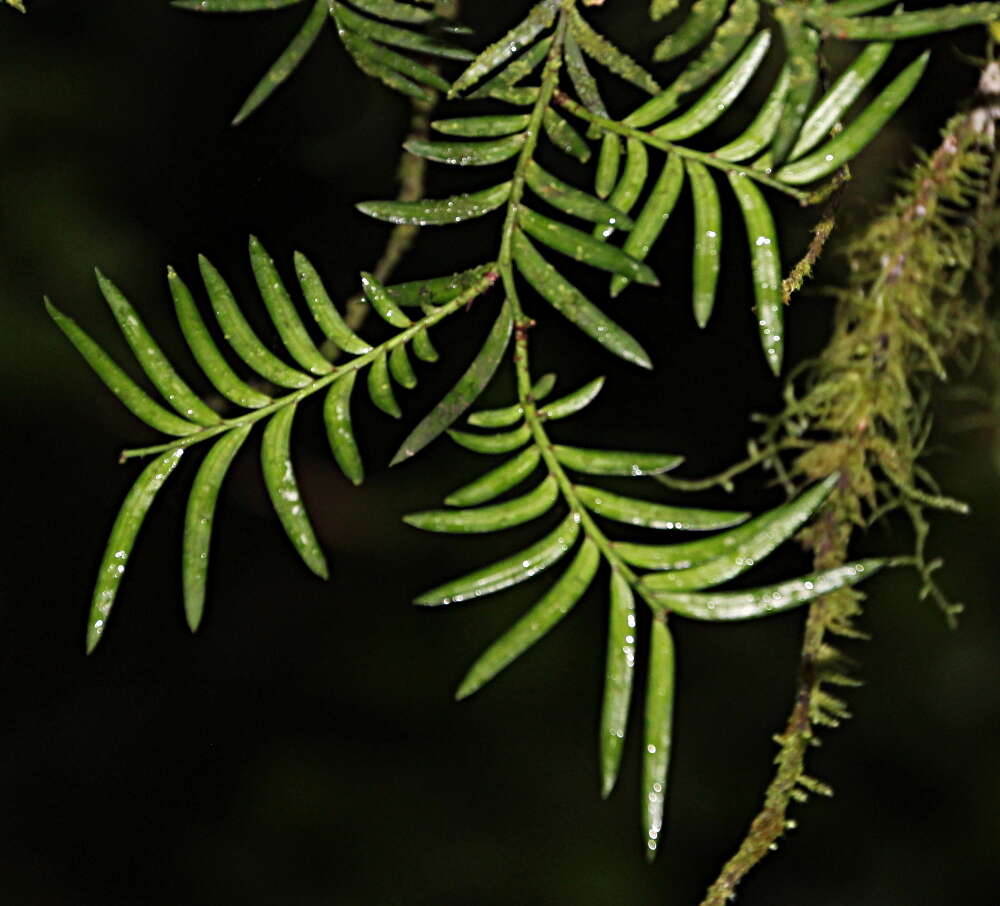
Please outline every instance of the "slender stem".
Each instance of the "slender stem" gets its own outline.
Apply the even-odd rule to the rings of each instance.
[[[574,486],[556,457],[531,393],[532,384],[529,359],[528,335],[535,322],[523,311],[515,282],[512,255],[512,242],[517,223],[517,212],[524,191],[525,175],[535,153],[543,124],[544,113],[559,94],[558,83],[563,47],[570,14],[577,0],[564,0],[543,71],[539,95],[530,116],[525,143],[520,153],[512,180],[497,266],[514,315],[515,331],[514,360],[519,401],[534,441],[550,474],[556,481],[566,503],[586,536],[597,548],[612,568],[620,573],[654,611],[662,611],[662,607],[656,608],[646,593],[638,577],[622,559],[576,495]]]
[[[562,92],[557,90],[553,99],[567,111],[602,130],[638,140],[652,147],[676,154],[680,157],[698,161],[708,166],[728,172],[744,174],[758,182],[792,197],[803,205],[812,203],[816,193],[805,192],[789,186],[765,172],[743,164],[723,160],[710,153],[697,151],[674,143],[648,132],[628,126],[620,122],[597,115]]]
[[[371,363],[380,355],[387,354],[397,347],[410,341],[417,333],[438,323],[445,318],[461,310],[493,284],[495,277],[490,271],[493,265],[487,265],[487,272],[472,286],[454,299],[438,307],[421,319],[370,351],[355,358],[313,381],[308,385],[275,400],[268,405],[225,420],[220,424],[160,445],[124,450],[120,456],[119,462],[191,446],[238,427],[248,426],[268,417],[281,409],[299,402],[331,384],[346,374],[359,371]]]

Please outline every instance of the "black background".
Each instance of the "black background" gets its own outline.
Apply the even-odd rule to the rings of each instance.
[[[387,228],[354,212],[354,201],[390,196],[407,104],[356,73],[328,28],[296,78],[240,129],[225,125],[251,84],[296,28],[304,9],[251,17],[198,17],[149,0],[35,1],[27,18],[5,10],[0,18],[0,268],[5,492],[0,661],[0,901],[12,904],[471,904],[693,904],[740,838],[770,775],[774,733],[788,712],[802,613],[736,626],[678,625],[680,687],[666,841],[654,866],[645,865],[638,823],[638,740],[629,740],[621,785],[606,803],[597,794],[596,731],[603,653],[603,596],[593,591],[558,630],[475,698],[456,705],[450,696],[472,657],[531,603],[532,588],[453,610],[421,611],[407,604],[419,591],[538,536],[535,528],[502,539],[435,539],[399,522],[482,470],[484,462],[438,441],[418,462],[382,469],[405,432],[460,372],[488,327],[494,297],[437,334],[447,362],[424,370],[399,425],[358,403],[357,421],[372,478],[361,490],[350,487],[330,463],[314,405],[298,419],[296,468],[334,572],[325,585],[301,569],[265,499],[253,452],[239,459],[220,506],[208,616],[196,639],[185,631],[179,597],[180,523],[193,460],[184,464],[152,511],[105,640],[91,659],[81,655],[88,591],[114,510],[136,471],[114,466],[118,449],[151,440],[92,376],[45,316],[39,298],[45,292],[120,355],[124,349],[90,276],[97,264],[129,293],[165,347],[184,362],[163,277],[168,262],[194,281],[194,254],[205,251],[249,298],[246,234],[255,231],[284,268],[294,248],[307,252],[342,299],[377,255]],[[933,464],[948,491],[973,502],[973,516],[937,518],[931,547],[948,559],[943,584],[971,607],[953,634],[905,573],[873,580],[865,626],[874,640],[849,647],[863,662],[864,687],[849,692],[854,718],[810,757],[813,772],[837,787],[837,797],[794,809],[800,826],[740,890],[743,904],[989,903],[999,852],[997,480],[986,435],[942,436]],[[780,395],[756,348],[739,223],[729,231],[719,308],[708,330],[696,333],[688,311],[686,201],[655,260],[665,287],[634,292],[612,306],[657,360],[653,376],[618,365],[542,312],[534,341],[538,368],[559,370],[564,389],[604,372],[612,379],[597,405],[558,435],[564,440],[684,452],[689,475],[707,474],[741,456],[752,411],[775,411]],[[926,146],[976,78],[952,49],[977,50],[975,33],[941,39],[920,93],[860,161],[846,220],[870,216],[914,140]],[[497,223],[490,219],[424,237],[401,277],[443,274],[491,255]],[[802,295],[789,312],[789,361],[796,361],[821,345],[830,309],[818,296]],[[616,0],[592,18],[641,55],[656,39],[641,4]],[[465,17],[486,40],[518,15],[505,4],[469,3]],[[811,217],[777,203],[788,260],[800,252]],[[859,552],[906,550],[906,529],[893,525],[860,541]],[[494,174],[435,172],[431,192],[487,183]],[[807,563],[793,548],[755,575],[760,581],[801,571]],[[760,508],[780,499],[749,478],[738,489],[740,504]],[[892,73],[918,51],[914,41],[895,51]],[[494,403],[510,398],[508,376],[489,390]],[[823,277],[838,280],[840,264],[830,258]],[[706,505],[732,503],[722,494],[704,494]]]

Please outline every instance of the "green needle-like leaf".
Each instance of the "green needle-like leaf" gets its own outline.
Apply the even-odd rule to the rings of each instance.
[[[71,318],[60,311],[46,297],[45,304],[48,314],[102,381],[127,408],[143,422],[161,432],[176,436],[190,435],[201,430],[201,426],[180,418],[159,405],[127,375],[95,341]]]
[[[362,288],[365,296],[379,316],[391,326],[402,329],[412,326],[413,322],[401,310],[397,302],[377,278],[373,274],[362,271],[361,276]]]
[[[395,465],[415,455],[451,426],[476,400],[492,378],[502,358],[510,340],[513,324],[509,303],[505,301],[487,339],[474,360],[459,380],[431,412],[410,433],[397,451],[390,465]]]
[[[291,542],[308,568],[318,576],[324,579],[328,578],[328,569],[325,558],[304,507],[292,464],[290,446],[291,430],[297,407],[293,403],[278,411],[269,420],[262,437],[261,456],[262,468],[266,487],[273,506]]]
[[[335,0],[322,0],[325,6],[328,1],[338,27],[382,44],[410,49],[424,54],[459,60],[472,59],[474,55],[467,50],[422,34],[418,32],[379,22],[356,13]]]
[[[448,435],[456,443],[465,448],[478,453],[492,455],[507,453],[517,449],[529,441],[531,437],[531,429],[524,423],[518,428],[511,431],[494,434],[477,434],[449,429]]]
[[[704,328],[709,320],[715,303],[717,283],[721,264],[722,232],[722,210],[715,182],[707,167],[698,161],[688,160],[685,165],[691,187],[694,209],[693,290],[693,312],[698,326]]]
[[[863,150],[907,99],[915,88],[926,67],[930,55],[928,50],[908,66],[840,133],[806,156],[782,167],[775,175],[778,179],[793,186],[813,182],[832,173]]]
[[[574,38],[585,53],[618,76],[650,94],[654,94],[660,91],[660,86],[650,73],[606,38],[595,31],[579,13],[575,7],[570,7],[570,29]]]
[[[852,585],[872,575],[887,564],[884,560],[868,559],[770,586],[733,592],[698,593],[694,592],[655,593],[655,599],[668,610],[692,619],[707,621],[728,621],[763,617],[788,610],[843,587]]]
[[[274,10],[298,4],[304,0],[172,0],[170,5],[177,8],[191,11],[209,13],[242,13]]]
[[[617,248],[578,230],[531,211],[522,205],[518,210],[518,221],[524,232],[553,249],[576,260],[596,268],[624,275],[642,284],[658,286],[659,282],[654,272],[646,265],[632,258]]]
[[[402,412],[395,398],[388,369],[387,354],[383,351],[377,355],[369,369],[367,380],[367,386],[370,398],[376,407],[391,417],[398,419],[402,416]]]
[[[519,525],[539,517],[548,511],[556,503],[559,493],[557,484],[553,476],[547,476],[535,489],[520,497],[502,503],[471,509],[425,511],[404,516],[404,522],[414,527],[428,531],[448,533],[482,533],[493,532]]]
[[[730,173],[729,180],[743,213],[750,250],[756,306],[755,310],[762,347],[768,366],[775,375],[779,374],[782,364],[784,344],[784,304],[782,296],[782,277],[780,253],[776,229],[772,213],[761,191],[751,179],[742,174]]]
[[[484,138],[506,136],[524,131],[529,126],[530,118],[528,114],[469,116],[450,119],[436,120],[431,123],[432,128],[444,134],[465,137]]]
[[[591,222],[611,225],[623,229],[629,229],[634,225],[628,215],[611,204],[573,187],[544,170],[535,161],[529,161],[525,174],[525,183],[533,192],[552,206],[572,215]]]
[[[229,287],[221,275],[204,256],[199,256],[199,264],[203,280],[218,321],[226,339],[240,358],[263,378],[283,387],[296,389],[307,386],[313,380],[309,375],[288,366],[267,349],[241,312]]]
[[[97,271],[96,275],[101,292],[132,351],[143,370],[165,399],[181,416],[202,426],[212,426],[221,423],[221,417],[198,397],[176,371],[146,328],[138,314],[121,292],[113,283]]]
[[[293,303],[271,258],[255,236],[251,236],[249,242],[251,264],[259,291],[271,318],[288,352],[301,366],[316,375],[328,374],[332,369],[332,365],[320,352],[313,342]]]
[[[645,725],[641,798],[648,859],[652,859],[655,855],[662,836],[667,779],[672,743],[673,712],[675,693],[675,652],[673,640],[666,623],[661,619],[654,619],[652,623],[645,709]]]
[[[602,797],[607,798],[615,785],[620,768],[631,695],[635,660],[637,628],[633,594],[630,586],[617,570],[613,570],[611,576],[605,680],[600,722],[600,754]]]
[[[520,421],[523,416],[523,407],[518,403],[510,406],[488,410],[479,410],[470,414],[467,420],[470,425],[481,427],[508,427]],[[552,373],[548,373],[539,378],[531,388],[530,397],[532,401],[539,402],[550,394],[556,383],[556,376]]]
[[[550,421],[565,418],[580,411],[590,404],[597,396],[603,387],[605,378],[601,376],[591,381],[569,394],[547,404],[537,412],[542,420]]]
[[[223,481],[235,456],[251,433],[252,425],[232,429],[216,441],[203,461],[194,480],[188,501],[183,534],[182,579],[185,615],[189,627],[193,633],[199,628],[203,616],[206,594],[206,586],[210,547],[217,499]]]
[[[558,0],[542,0],[531,9],[526,17],[503,36],[479,54],[455,81],[450,92],[451,97],[470,87],[486,75],[509,60],[526,47],[531,44],[540,33],[551,25],[559,6]]]
[[[441,199],[425,199],[414,201],[379,201],[358,203],[356,207],[363,213],[375,218],[397,224],[420,225],[443,225],[457,223],[483,216],[505,204],[509,196],[511,185],[509,181],[484,190]]]
[[[592,541],[585,539],[572,563],[555,584],[511,629],[489,647],[470,669],[456,693],[456,699],[462,699],[474,693],[537,641],[566,616],[586,591],[593,579],[600,561],[599,551]]]
[[[175,306],[175,310],[181,330],[196,361],[215,388],[227,399],[244,408],[260,408],[272,402],[271,397],[256,390],[243,381],[229,365],[210,334],[189,290],[173,269],[168,268],[168,282]]]
[[[331,383],[324,402],[324,421],[331,450],[338,465],[345,476],[356,486],[362,484],[364,477],[364,469],[360,453],[354,435],[350,407],[351,398],[357,372],[351,371]]]
[[[492,500],[524,481],[534,472],[540,460],[539,447],[532,445],[504,463],[454,492],[444,499],[445,504],[453,506],[471,507]]]
[[[727,0],[696,0],[688,16],[680,26],[663,40],[654,50],[654,58],[660,62],[667,61],[690,51],[707,38],[721,19],[727,7]]]
[[[325,336],[341,350],[352,355],[360,355],[371,351],[372,347],[362,339],[348,326],[330,298],[317,271],[303,254],[296,252],[294,256],[294,262],[301,290],[315,321]]]
[[[504,161],[518,154],[524,144],[526,133],[521,133],[497,139],[472,142],[436,142],[413,138],[404,143],[404,148],[414,155],[438,162],[458,166],[487,166]]]
[[[183,449],[175,449],[162,454],[147,465],[129,491],[115,520],[99,568],[88,620],[87,639],[87,654],[91,653],[102,637],[138,533],[156,495],[179,462],[183,453]]]
[[[232,121],[232,125],[238,125],[245,120],[286,80],[302,61],[313,45],[324,25],[329,11],[328,0],[316,0],[310,13],[299,31],[288,46],[267,71],[260,81],[251,92]]]
[[[591,449],[556,445],[552,448],[555,456],[561,464],[573,470],[587,474],[627,476],[632,477],[664,473],[677,467],[684,461],[683,457],[671,454],[663,454]]]
[[[519,270],[528,282],[546,301],[589,336],[619,357],[645,368],[652,368],[651,362],[646,352],[631,335],[605,315],[551,265],[543,257],[520,231],[515,231],[513,238],[514,260]]]
[[[669,529],[689,531],[700,531],[730,527],[746,520],[750,514],[745,512],[721,511],[678,507],[627,497],[584,485],[577,485],[574,490],[581,503],[594,512],[607,518],[633,525],[656,529]]]
[[[578,520],[571,514],[554,530],[535,544],[502,560],[462,577],[432,589],[414,600],[415,604],[427,606],[444,605],[474,599],[506,589],[534,577],[561,559],[566,552],[572,548],[579,534]]]
[[[788,503],[758,517],[727,533],[730,537],[727,544],[721,535],[712,540],[716,541],[720,550],[725,544],[725,551],[711,561],[695,566],[671,570],[644,577],[643,582],[646,587],[657,591],[692,591],[713,587],[740,575],[761,561],[794,533],[815,511],[827,496],[840,476],[834,475]]]
[[[398,0],[350,0],[351,4],[373,15],[390,20],[414,24],[419,24],[433,21],[436,15],[432,10],[407,2],[398,2]]]

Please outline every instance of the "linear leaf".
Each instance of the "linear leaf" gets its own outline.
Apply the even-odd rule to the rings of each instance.
[[[247,408],[259,408],[267,405],[272,401],[270,397],[249,386],[231,368],[211,336],[188,288],[172,268],[168,268],[168,283],[175,305],[175,310],[181,330],[196,361],[214,387],[226,398],[238,405]]]
[[[544,170],[533,160],[526,165],[525,182],[535,194],[557,209],[592,222],[614,225],[623,229],[630,229],[633,223],[627,214],[608,203],[568,184]]]
[[[391,66],[385,61],[393,57],[403,60],[409,59],[364,38],[339,28],[338,33],[356,66],[366,75],[380,81],[390,89],[424,104],[433,105],[438,97],[435,90],[410,78],[402,73],[398,67]],[[432,71],[413,62],[412,66],[424,69],[431,75],[437,75]]]
[[[704,328],[709,320],[715,301],[718,278],[721,262],[722,234],[722,210],[715,182],[705,165],[689,159],[685,164],[692,192],[694,208],[693,287],[693,311],[698,326]]]
[[[597,83],[590,71],[580,47],[570,30],[566,32],[563,47],[564,60],[568,74],[575,90],[582,103],[592,112],[607,119],[608,111],[601,97]]]
[[[252,425],[235,428],[216,441],[204,459],[194,479],[188,501],[183,532],[182,579],[184,606],[187,623],[192,632],[197,631],[202,620],[206,595],[206,586],[210,547],[217,500],[221,485],[235,456],[251,433]]]
[[[685,459],[681,456],[670,454],[661,454],[610,450],[592,449],[555,445],[552,449],[558,461],[563,465],[571,469],[585,474],[627,476],[632,477],[664,473],[678,467]]]
[[[529,126],[530,118],[529,114],[513,114],[509,115],[496,115],[470,116],[448,119],[435,120],[430,124],[435,130],[444,134],[477,138],[505,136],[524,131]]]
[[[394,418],[400,418],[402,413],[394,395],[388,369],[387,357],[384,351],[377,355],[369,369],[367,380],[367,386],[370,398],[377,408]]]
[[[271,318],[287,350],[300,365],[317,376],[331,372],[333,366],[320,352],[311,339],[271,258],[255,236],[250,236],[249,251],[252,268],[259,291]]]
[[[783,7],[775,12],[784,40],[789,76],[789,89],[771,148],[771,159],[776,166],[784,161],[797,139],[819,80],[819,34],[804,23],[799,8]]]
[[[497,139],[472,142],[438,142],[413,138],[404,143],[404,148],[414,155],[438,162],[459,166],[486,166],[504,161],[519,153],[526,137],[526,132]]]
[[[372,273],[362,271],[361,276],[362,288],[365,296],[378,315],[391,326],[402,329],[412,326],[413,322],[401,310],[397,302],[378,279]]]
[[[790,77],[787,65],[782,70],[766,101],[748,127],[737,137],[714,152],[715,156],[728,161],[741,161],[752,157],[764,150],[771,141],[778,126],[784,107],[785,96],[788,90]]]
[[[622,250],[637,260],[644,261],[653,245],[661,234],[675,206],[684,182],[684,169],[681,158],[675,154],[669,154],[648,198],[623,244]],[[617,274],[612,277],[609,292],[613,299],[631,282],[627,277]]]
[[[335,0],[331,0],[330,8],[339,27],[383,44],[411,49],[428,55],[460,60],[473,59],[473,54],[464,49],[417,32],[373,20],[356,13]]]
[[[445,276],[391,285],[386,288],[400,305],[415,306],[439,305],[450,301],[472,288],[478,283],[496,266],[491,262],[468,270]]]
[[[210,298],[214,312],[226,339],[240,358],[263,378],[283,387],[297,389],[308,385],[312,379],[309,375],[288,366],[269,351],[256,334],[240,310],[230,288],[220,274],[204,256],[199,256],[199,264],[204,284]]]
[[[727,533],[739,540],[724,545],[723,536],[716,536],[717,548],[722,552],[709,562],[686,568],[674,569],[644,577],[643,584],[657,591],[678,591],[699,590],[720,584],[738,576],[758,563],[792,535],[815,511],[827,496],[839,477],[835,474],[788,503],[764,514]]]
[[[129,491],[115,520],[99,568],[88,619],[86,650],[90,654],[101,639],[122,580],[139,530],[157,493],[180,461],[183,449],[175,449],[162,454],[147,465]]]
[[[294,71],[312,47],[326,21],[328,10],[328,0],[316,0],[311,11],[300,29],[287,47],[269,69],[251,92],[232,121],[232,125],[239,125],[265,101]]]
[[[651,501],[627,497],[584,485],[576,485],[574,489],[577,497],[585,507],[602,516],[627,524],[656,529],[670,529],[690,531],[700,531],[730,527],[746,520],[750,514],[745,512],[708,510],[672,506]]]
[[[558,527],[539,541],[527,548],[488,566],[430,590],[415,599],[414,604],[426,606],[447,605],[492,594],[528,580],[559,561],[574,544],[579,534],[579,525],[575,515],[569,514]]]
[[[527,424],[523,424],[519,427],[511,431],[492,434],[476,434],[452,429],[448,431],[448,435],[454,442],[468,450],[482,454],[493,455],[507,453],[517,449],[529,441],[531,437],[531,431]]]
[[[519,270],[531,286],[551,305],[590,337],[618,356],[641,367],[651,368],[651,362],[647,354],[634,338],[602,312],[571,284],[549,263],[543,257],[520,231],[514,231],[513,250],[514,260]]]
[[[146,424],[161,432],[176,436],[186,436],[201,430],[201,426],[178,417],[161,406],[134,382],[88,334],[71,318],[60,311],[46,297],[45,304],[48,314],[106,386],[130,411]]]
[[[171,0],[171,6],[181,9],[206,13],[238,13],[267,11],[274,10],[298,4],[304,0]]]
[[[662,836],[667,777],[671,752],[673,715],[675,692],[675,647],[669,630],[663,619],[653,619],[652,624],[645,710],[645,725],[641,795],[648,859],[654,857]]]
[[[591,381],[569,394],[547,404],[537,412],[542,420],[557,420],[567,417],[580,411],[590,404],[598,396],[606,379],[602,376]]]
[[[656,128],[653,134],[669,140],[678,140],[688,138],[704,130],[726,113],[740,96],[764,59],[770,44],[770,32],[762,30],[747,46],[725,72],[686,112]]]
[[[553,39],[549,36],[533,44],[521,55],[501,69],[496,75],[470,94],[469,98],[493,97],[501,100],[511,90],[518,91],[514,87],[517,83],[529,75],[546,58]]]
[[[559,493],[555,479],[549,475],[536,488],[522,496],[501,503],[472,509],[423,511],[403,517],[403,521],[412,526],[428,531],[448,533],[487,533],[513,527],[535,519],[547,512],[557,501]]]
[[[330,447],[336,461],[344,475],[356,486],[364,481],[364,469],[360,453],[354,435],[350,406],[352,393],[357,375],[357,371],[350,371],[332,382],[325,398],[323,414]]]
[[[439,361],[439,355],[431,341],[427,330],[425,327],[413,335],[412,346],[414,353],[422,362],[433,363]]]
[[[356,205],[358,210],[374,218],[397,224],[420,225],[443,225],[461,222],[483,216],[497,209],[506,202],[510,194],[511,182],[507,182],[476,192],[463,194],[442,199],[424,199],[413,201],[387,201],[361,202]]]
[[[315,534],[303,504],[291,461],[290,442],[292,426],[298,404],[292,404],[276,412],[270,419],[264,430],[261,449],[261,459],[263,475],[271,502],[291,542],[308,568],[319,577],[326,579],[329,575],[326,560]]]
[[[617,780],[622,756],[633,681],[637,632],[633,594],[630,586],[617,570],[612,570],[611,577],[605,679],[600,722],[600,753],[602,792],[604,799],[609,796]]]
[[[595,194],[602,199],[607,199],[617,183],[621,153],[621,141],[617,135],[607,131],[602,137],[595,177]]]
[[[886,565],[886,560],[869,559],[854,562],[818,573],[766,587],[730,592],[668,592],[655,594],[655,600],[669,610],[689,618],[706,621],[728,621],[763,617],[788,610],[836,590],[859,582],[869,577]]]
[[[584,163],[590,159],[591,151],[586,141],[569,123],[548,106],[543,113],[543,128],[550,141],[562,152]]]
[[[565,617],[586,591],[593,579],[600,561],[598,549],[589,539],[585,539],[572,563],[555,584],[515,625],[489,647],[470,669],[456,693],[456,699],[465,698],[476,691],[536,642]]]
[[[646,265],[632,258],[616,247],[603,242],[586,233],[538,214],[521,205],[517,213],[519,223],[524,231],[546,245],[573,259],[597,268],[624,275],[636,281],[647,285],[658,286],[659,282],[654,272]]]
[[[98,270],[96,276],[101,291],[121,331],[142,369],[163,397],[181,416],[202,426],[212,426],[221,423],[221,417],[197,396],[175,370],[147,329],[136,311],[117,287]]]
[[[648,176],[648,156],[644,143],[637,139],[629,137],[626,141],[626,162],[620,179],[608,199],[609,204],[627,214],[631,211],[643,190]],[[599,225],[594,228],[593,236],[607,240],[614,233],[615,227],[611,225]]]
[[[303,254],[295,251],[294,262],[300,287],[312,315],[323,334],[340,349],[349,354],[358,355],[370,352],[372,347],[356,334],[346,323],[332,302],[316,269]]]
[[[417,24],[426,23],[434,20],[437,16],[432,10],[407,2],[398,2],[398,0],[350,0],[351,4],[369,13],[389,20]]]
[[[855,18],[833,15],[826,9],[807,10],[806,16],[830,36],[846,40],[860,40],[893,41],[953,30],[977,24],[986,24],[1000,19],[1000,3],[981,2],[914,12],[902,12],[890,16]]]
[[[708,37],[724,14],[728,0],[696,0],[687,18],[657,46],[654,52],[654,59],[660,62],[667,61],[690,51]]]
[[[842,73],[809,114],[803,126],[798,139],[789,155],[789,159],[793,160],[805,154],[822,141],[884,64],[894,46],[891,42],[877,42],[867,45],[851,66]]]
[[[655,78],[635,61],[607,39],[593,29],[574,7],[570,7],[570,30],[582,50],[602,65],[618,76],[650,94],[654,94],[660,91],[660,87]]]
[[[510,340],[513,324],[509,303],[505,301],[486,341],[469,367],[459,380],[438,404],[409,434],[395,454],[390,465],[395,465],[413,456],[429,444],[454,423],[479,396],[492,378],[502,358]]]
[[[540,33],[551,25],[559,6],[558,0],[542,0],[533,7],[525,18],[495,42],[481,52],[455,81],[449,94],[452,97],[471,86],[496,68],[509,60],[534,41]]]
[[[749,39],[756,25],[759,13],[759,0],[735,0],[731,7],[728,19],[713,32],[712,40],[699,56],[687,65],[665,90],[642,105],[625,119],[626,124],[636,127],[646,126],[671,113],[679,106],[684,96],[710,81],[729,64]]]
[[[467,507],[485,503],[492,500],[519,484],[534,472],[540,460],[540,453],[538,447],[533,445],[527,448],[512,458],[446,497],[444,501],[446,505]]]
[[[791,185],[809,183],[828,175],[850,160],[864,149],[906,100],[915,88],[926,67],[930,54],[928,50],[910,64],[840,133],[804,157],[779,169],[775,175],[777,179]]]
[[[447,91],[449,83],[433,70],[403,55],[359,35],[338,28],[339,37],[357,62],[360,57],[380,66],[385,66],[412,81],[433,90],[429,95],[431,101],[435,97],[433,91]],[[429,97],[422,89],[419,94],[421,98]]]
[[[743,174],[729,173],[729,180],[742,210],[749,242],[756,304],[755,308],[762,348],[769,367],[776,376],[781,370],[783,354],[783,335],[784,305],[782,294],[782,276],[780,254],[776,229],[770,208],[756,184]]]
[[[506,427],[514,424],[522,418],[523,412],[522,406],[518,403],[510,406],[487,410],[479,410],[470,414],[467,420],[469,424],[479,427]],[[531,389],[530,397],[533,402],[539,402],[550,394],[556,382],[556,376],[552,373],[546,373],[536,380]]]
[[[414,389],[417,385],[418,381],[407,352],[405,344],[401,344],[391,351],[388,362],[390,374],[397,383],[405,389]]]

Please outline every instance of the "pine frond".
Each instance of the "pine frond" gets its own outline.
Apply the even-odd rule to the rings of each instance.
[[[414,57],[437,59],[468,60],[475,55],[450,40],[457,27],[427,4],[405,0],[350,0],[347,4],[328,0],[314,0],[310,11],[289,43],[252,90],[233,119],[233,125],[239,125],[261,106],[294,72],[311,50],[327,22],[332,19],[341,42],[359,69],[394,90],[426,104],[433,104],[438,92],[447,91],[449,83],[431,66]],[[203,13],[246,13],[272,11],[303,4],[306,0],[172,0],[172,5],[180,9]]]
[[[183,580],[185,613],[192,630],[199,628],[204,609],[209,552],[216,501],[228,469],[255,426],[262,422],[261,467],[271,503],[288,537],[308,568],[323,579],[328,575],[326,560],[303,504],[294,471],[291,438],[299,403],[324,390],[323,416],[333,457],[346,477],[356,485],[363,480],[364,470],[351,420],[352,395],[358,373],[367,370],[368,389],[375,406],[398,418],[401,414],[392,387],[412,388],[418,379],[407,348],[423,363],[437,359],[427,331],[489,288],[497,277],[488,265],[463,274],[385,288],[370,274],[363,275],[362,286],[373,311],[395,331],[390,339],[373,346],[350,329],[330,299],[315,268],[300,252],[294,255],[299,287],[316,329],[346,358],[335,364],[323,354],[268,253],[256,238],[250,237],[250,260],[262,301],[284,350],[279,356],[254,331],[221,273],[205,257],[200,259],[201,276],[216,319],[231,350],[251,374],[240,377],[208,329],[190,290],[172,268],[167,274],[179,324],[194,359],[213,388],[239,411],[224,417],[214,400],[199,398],[162,351],[126,297],[112,282],[98,272],[98,284],[137,362],[168,409],[124,371],[80,326],[46,300],[49,313],[94,371],[140,422],[177,440],[125,452],[122,460],[143,456],[156,457],[139,476],[115,523],[99,573],[88,623],[88,651],[93,650],[103,634],[136,538],[151,503],[187,448],[208,440],[214,441],[193,482],[184,529]],[[397,460],[411,456],[438,436],[474,402],[493,374],[511,335],[509,307],[503,306],[495,327],[464,377],[410,434]],[[402,309],[417,307],[421,317],[412,320]]]
[[[734,591],[707,591],[745,573],[793,535],[824,501],[840,476],[833,475],[793,500],[748,522],[749,513],[705,510],[617,494],[576,481],[571,475],[636,477],[662,474],[682,463],[677,455],[570,447],[551,442],[548,425],[582,411],[596,400],[604,381],[598,378],[557,399],[546,400],[555,383],[549,374],[535,382],[528,396],[508,407],[471,413],[468,424],[488,431],[449,431],[454,442],[476,453],[509,457],[445,499],[447,508],[410,514],[404,521],[418,529],[446,533],[495,532],[558,514],[558,522],[530,546],[421,594],[414,602],[421,606],[439,606],[477,599],[527,581],[573,557],[549,590],[474,662],[457,690],[461,699],[481,688],[543,637],[574,608],[595,581],[602,562],[610,569],[608,642],[605,692],[600,733],[602,790],[608,796],[619,772],[628,712],[637,632],[635,598],[647,603],[651,616],[651,644],[646,711],[643,795],[647,845],[652,855],[661,835],[673,705],[673,646],[667,626],[668,614],[711,622],[761,617],[796,607],[828,592],[854,584],[881,568],[882,561],[862,561],[772,586]],[[666,545],[613,541],[604,527],[605,519],[659,531],[725,531],[694,542]],[[826,710],[837,713],[832,696]],[[637,574],[635,567],[653,570]]]

